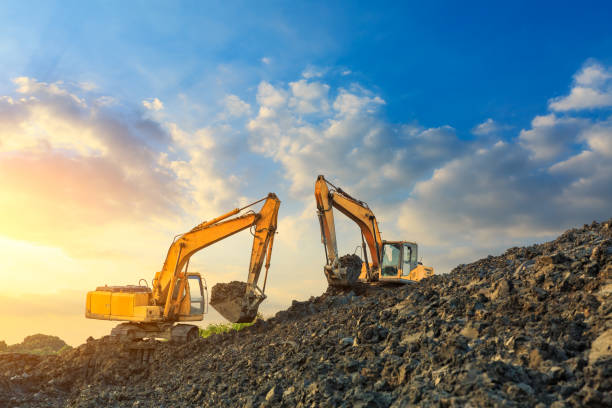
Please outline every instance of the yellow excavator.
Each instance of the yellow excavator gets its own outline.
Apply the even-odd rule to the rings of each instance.
[[[317,207],[317,213],[320,224],[322,241],[325,250],[326,260],[324,272],[330,286],[351,286],[358,282],[373,282],[377,281],[397,283],[412,283],[435,274],[433,268],[424,266],[418,261],[418,246],[415,242],[403,241],[383,241],[374,214],[366,203],[352,197],[347,193],[326,180],[323,175],[319,175],[315,184],[315,196]],[[344,214],[359,226],[361,233],[364,262],[350,262],[352,258],[339,257],[338,252],[333,211],[333,207]],[[371,261],[369,261],[366,246],[369,250]]]
[[[250,228],[254,238],[247,281],[215,285],[212,290],[211,305],[223,316],[231,322],[251,322],[256,317],[259,305],[266,297],[264,293],[276,229],[280,201],[274,193],[242,208],[237,208],[212,220],[203,222],[187,232],[176,236],[169,249],[161,271],[156,273],[150,289],[145,279],[145,285],[140,285],[117,286],[102,286],[86,294],[86,318],[129,322],[120,324],[112,330],[111,335],[125,341],[147,338],[163,338],[178,342],[187,341],[198,337],[198,327],[190,324],[175,324],[179,322],[201,321],[207,309],[207,292],[206,283],[198,272],[188,272],[190,258],[198,251],[239,232]],[[257,285],[265,256],[266,259],[264,284],[261,290]],[[250,210],[238,215],[248,208],[265,200],[259,212]],[[221,291],[215,296],[216,287],[224,287]]]

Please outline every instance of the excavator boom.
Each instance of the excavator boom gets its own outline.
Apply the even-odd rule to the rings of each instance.
[[[341,189],[334,186],[325,179],[323,175],[319,175],[315,184],[315,197],[317,205],[317,211],[321,229],[322,240],[326,251],[327,264],[325,269],[329,284],[344,286],[353,284],[358,278],[361,271],[357,272],[344,269],[340,263],[337,245],[335,228],[332,207],[337,209],[357,224],[367,245],[370,255],[372,264],[367,266],[368,271],[374,271],[379,268],[382,242],[376,218],[367,204],[352,197]],[[370,272],[367,277],[368,281],[374,280],[375,276]],[[328,185],[332,187],[331,192]]]

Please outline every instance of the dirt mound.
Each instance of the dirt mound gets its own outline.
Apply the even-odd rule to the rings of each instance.
[[[178,346],[153,342],[145,364],[126,351],[124,356],[105,340],[92,341],[59,357],[45,357],[23,363],[17,356],[11,363],[0,358],[0,406],[52,406],[203,406],[288,407],[333,406],[387,407],[422,406],[611,406],[612,358],[610,349],[612,301],[612,220],[568,231],[554,241],[525,248],[511,248],[500,256],[490,256],[468,265],[460,265],[449,274],[431,277],[412,285],[393,288],[375,287],[361,292],[333,290],[304,302],[294,301],[291,307],[242,331],[219,334]]]
[[[68,350],[72,348],[59,338],[60,337],[41,334],[35,334],[25,338],[22,343],[7,346],[5,342],[0,342],[0,352],[19,353],[28,353],[42,355],[54,354]]]
[[[11,353],[0,355],[0,406],[10,406],[24,404],[28,406],[63,406],[67,404],[73,390],[95,385],[100,387],[117,386],[124,384],[127,379],[138,381],[148,374],[149,364],[155,351],[162,343],[155,341],[140,341],[129,343],[122,343],[108,335],[98,340],[89,339],[87,343],[58,355],[43,357],[29,354]]]

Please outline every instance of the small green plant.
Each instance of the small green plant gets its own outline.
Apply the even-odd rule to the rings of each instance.
[[[254,324],[258,320],[264,319],[263,317],[259,312],[254,321],[249,323],[236,323],[214,324],[210,324],[205,328],[200,328],[199,333],[200,337],[205,338],[209,337],[210,335],[222,333],[232,331],[239,331]]]

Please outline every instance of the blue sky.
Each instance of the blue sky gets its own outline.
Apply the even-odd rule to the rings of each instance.
[[[230,92],[246,98],[250,89],[261,80],[290,82],[308,66],[327,68],[332,73],[350,69],[351,79],[330,75],[330,82],[336,86],[355,80],[376,91],[387,103],[385,114],[394,122],[417,121],[425,126],[438,126],[442,120],[466,135],[474,124],[491,117],[519,126],[525,126],[534,115],[545,108],[547,99],[567,92],[569,77],[590,57],[609,64],[612,45],[609,23],[612,16],[609,2],[514,2],[504,5],[487,2],[429,2],[417,5],[359,2],[264,2],[255,6],[250,2],[125,2],[17,2],[0,7],[2,40],[1,49],[8,64],[2,64],[3,89],[10,87],[7,78],[24,75],[48,82],[68,78],[93,81],[123,100],[138,100],[152,94],[171,102],[180,91],[207,102],[217,93]],[[229,69],[221,83],[216,82],[221,66]],[[273,62],[268,67],[260,62],[265,56]]]
[[[418,241],[423,261],[442,273],[455,266],[510,247],[548,240],[568,227],[612,217],[612,6],[607,2],[428,2],[424,4],[353,2],[27,2],[0,4],[0,269],[10,276],[6,287],[21,288],[0,293],[0,302],[37,313],[28,300],[38,292],[57,297],[58,310],[38,323],[56,327],[61,319],[73,322],[78,337],[92,332],[71,303],[61,303],[68,293],[79,295],[101,283],[129,284],[158,270],[171,236],[196,224],[275,191],[282,203],[266,313],[321,292],[326,284],[321,270],[324,260],[312,193],[318,173],[370,204],[378,218],[384,238]],[[247,236],[209,250],[194,262],[211,282],[244,279],[249,247]],[[339,216],[337,225],[341,252],[352,252],[361,241],[355,226]],[[19,320],[2,324],[21,334]],[[33,280],[18,272],[35,271]]]

